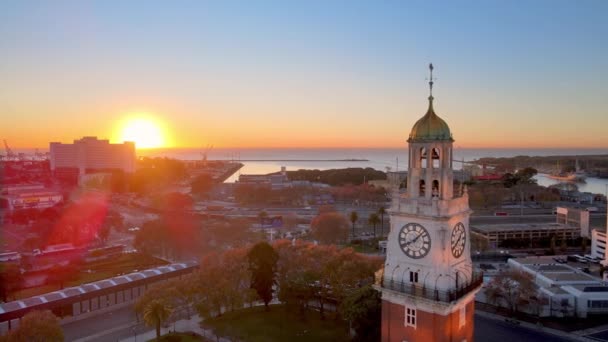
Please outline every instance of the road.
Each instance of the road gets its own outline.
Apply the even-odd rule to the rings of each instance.
[[[520,326],[475,314],[475,322],[474,341],[502,341],[525,342],[529,341],[558,342],[572,341],[570,339],[562,338],[549,333]]]
[[[111,341],[119,341],[123,339],[135,336],[154,329],[137,322],[135,315],[131,307],[118,309],[108,313],[64,325],[63,328],[66,341],[98,342]],[[475,317],[475,331],[474,335],[476,341],[511,341],[524,342],[528,341],[561,342],[569,341],[569,339],[561,338],[546,332],[535,330],[505,322],[501,320],[497,320],[476,314]]]
[[[125,338],[135,336],[147,331],[152,330],[152,328],[146,326],[137,318],[131,305],[99,315],[63,325],[64,335],[66,341],[75,341],[85,339],[92,342],[114,341],[118,341]]]

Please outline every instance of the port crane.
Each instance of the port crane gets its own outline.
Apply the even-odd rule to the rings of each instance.
[[[9,146],[6,139],[3,140],[6,153],[7,154],[3,157],[8,161],[13,160],[17,160],[18,158],[17,154],[15,154]]]
[[[201,152],[201,156],[202,156],[203,163],[206,163],[208,158],[208,153],[212,150],[214,146],[209,144],[208,144],[204,152]]]

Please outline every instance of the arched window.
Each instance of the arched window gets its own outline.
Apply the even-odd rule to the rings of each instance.
[[[423,146],[420,150],[420,167],[423,168],[427,168],[427,152],[425,148]]]
[[[438,148],[433,148],[432,151],[432,164],[433,168],[439,168],[440,166],[440,152]]]
[[[425,195],[425,182],[424,180],[420,180],[419,185],[419,195],[420,197],[424,197]]]
[[[432,185],[432,197],[439,197],[439,184],[438,180],[433,180]]]

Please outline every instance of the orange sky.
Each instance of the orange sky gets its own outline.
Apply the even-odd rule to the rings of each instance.
[[[523,12],[518,4],[495,2],[451,5],[432,2],[361,3],[348,9],[325,1],[264,5],[243,2],[239,6],[195,1],[183,8],[162,2],[147,5],[145,11],[133,3],[109,0],[97,2],[28,2],[0,3],[0,139],[6,139],[13,148],[47,148],[50,141],[70,142],[83,136],[96,136],[120,143],[122,121],[141,112],[161,123],[166,145],[172,147],[353,147],[403,147],[413,124],[426,112],[428,92],[428,62],[434,62],[436,81],[434,90],[436,112],[449,124],[458,147],[607,148],[608,102],[605,83],[608,78],[608,44],[599,44],[608,34],[604,18],[608,3],[533,3]]]

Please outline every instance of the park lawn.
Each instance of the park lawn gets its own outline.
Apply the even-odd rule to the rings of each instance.
[[[267,313],[262,306],[240,310],[232,313],[227,313],[222,316],[204,321],[204,325],[213,328],[218,335],[246,342],[273,342],[286,341],[293,342],[326,341],[337,342],[349,340],[347,323],[329,317],[322,321],[318,312],[309,310],[303,319],[296,308],[292,311],[287,311],[285,305],[272,305]]]
[[[76,286],[109,278],[120,275],[168,264],[166,261],[152,257],[141,259],[135,254],[123,254],[115,258],[88,263],[82,266],[80,271],[76,277],[64,283],[64,288],[69,287]],[[15,299],[21,299],[59,290],[61,289],[59,284],[45,284],[40,286],[20,290],[15,292],[11,297],[15,297]],[[91,272],[83,272],[81,271],[91,270]]]
[[[207,342],[210,341],[197,334],[189,333],[170,333],[165,335],[161,336],[160,341],[163,342]],[[155,337],[149,342],[158,341]]]

